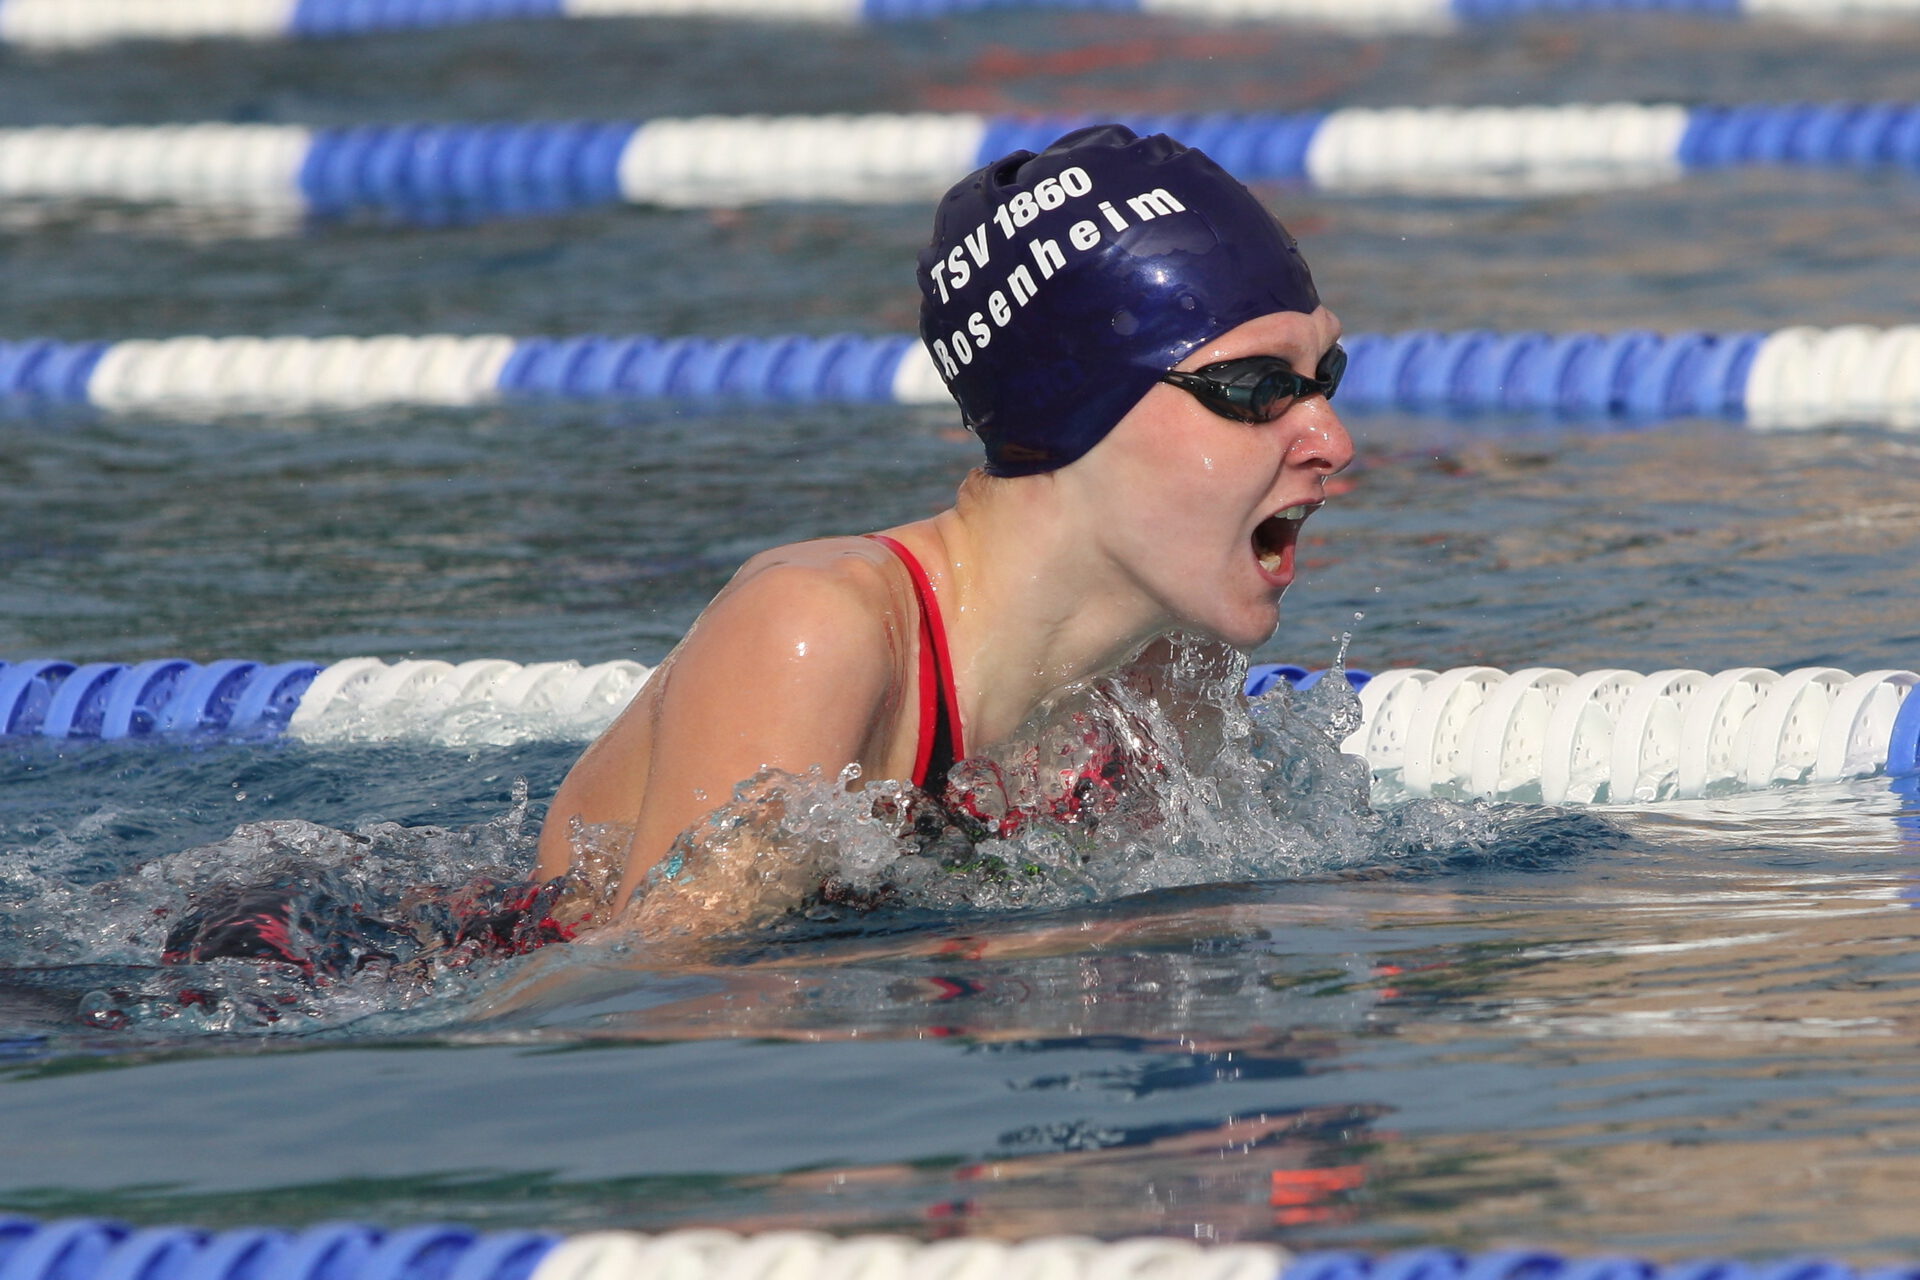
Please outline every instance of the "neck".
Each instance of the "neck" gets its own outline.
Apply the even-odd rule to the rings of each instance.
[[[975,751],[1006,739],[1061,687],[1103,673],[1133,656],[1147,641],[1172,623],[1119,568],[1094,551],[1099,543],[1047,475],[1006,482],[975,474],[964,483],[955,506],[919,526],[936,557],[927,566],[938,587],[966,723],[968,748]]]

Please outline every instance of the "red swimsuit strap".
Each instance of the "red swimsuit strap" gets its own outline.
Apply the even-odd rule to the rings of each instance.
[[[924,787],[942,708],[945,712],[953,760],[964,759],[965,751],[952,664],[944,622],[929,577],[916,557],[900,541],[883,534],[866,535],[890,549],[909,571],[921,610],[921,710],[913,783]]]

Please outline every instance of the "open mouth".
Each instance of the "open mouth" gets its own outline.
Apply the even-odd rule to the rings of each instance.
[[[1272,575],[1281,575],[1289,566],[1290,554],[1297,540],[1301,525],[1314,508],[1306,504],[1297,504],[1263,520],[1254,530],[1251,539],[1254,553],[1263,570]]]

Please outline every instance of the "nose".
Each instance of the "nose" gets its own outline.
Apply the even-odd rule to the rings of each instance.
[[[1292,465],[1318,471],[1325,475],[1337,474],[1352,462],[1354,455],[1353,443],[1338,413],[1324,396],[1297,403],[1295,415],[1303,419],[1297,426],[1297,433],[1288,450],[1288,461]]]

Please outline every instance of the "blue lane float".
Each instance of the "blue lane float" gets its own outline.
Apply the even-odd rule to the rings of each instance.
[[[167,412],[269,414],[393,405],[460,406],[551,401],[666,402],[683,408],[839,404],[948,406],[952,403],[925,349],[912,336],[824,335],[677,337],[586,335],[526,338],[449,335],[311,338],[193,337],[112,342],[0,341],[0,405],[18,410],[67,405],[120,413]],[[1920,326],[1844,326],[1741,333],[1416,331],[1348,336],[1349,371],[1338,395],[1342,410],[1487,417],[1499,415],[1649,423],[1678,417],[1741,421],[1761,430],[1856,424],[1920,430]]]
[[[0,1278],[7,1280],[509,1280],[762,1280],[926,1280],[958,1274],[1062,1280],[1533,1280],[1912,1280],[1912,1265],[1860,1271],[1839,1260],[1810,1256],[1755,1264],[1728,1258],[1692,1258],[1663,1263],[1627,1256],[1572,1257],[1551,1251],[1515,1248],[1468,1255],[1444,1249],[1418,1249],[1374,1256],[1355,1252],[1292,1252],[1268,1244],[1201,1244],[1159,1237],[1100,1242],[1081,1237],[1042,1237],[1019,1242],[967,1237],[923,1243],[899,1236],[830,1236],[809,1230],[743,1235],[721,1230],[677,1231],[654,1235],[612,1230],[564,1236],[541,1232],[483,1232],[461,1226],[429,1225],[387,1230],[355,1223],[331,1223],[296,1232],[260,1227],[210,1232],[180,1225],[136,1229],[105,1219],[76,1219],[39,1223],[25,1218],[0,1218]]]
[[[0,1275],[9,1280],[289,1280],[493,1280],[528,1280],[562,1242],[556,1235],[528,1232],[480,1233],[468,1228],[437,1225],[390,1231],[354,1224],[329,1224],[298,1232],[248,1227],[216,1233],[176,1225],[135,1229],[105,1219],[73,1219],[42,1223],[20,1218],[0,1218]]]
[[[622,202],[683,207],[778,201],[924,202],[967,171],[1019,147],[1035,149],[1095,117],[913,113],[833,116],[775,116],[526,123],[409,123],[327,128],[288,125],[48,126],[0,130],[0,198],[165,201],[327,216],[374,208],[420,224],[541,213]],[[1630,104],[1492,107],[1353,108],[1311,113],[1124,115],[1121,120],[1143,133],[1166,132],[1203,149],[1244,180],[1305,183],[1327,190],[1408,189],[1485,193],[1646,183],[1700,171],[1753,166],[1920,170],[1920,102],[1700,105]]]
[[[53,48],[82,46],[120,39],[327,38],[503,21],[628,17],[670,17],[838,24],[923,20],[1009,10],[1095,10],[1112,14],[1162,14],[1194,20],[1279,22],[1358,31],[1444,32],[1464,23],[1497,21],[1542,14],[1576,17],[1602,13],[1653,12],[1723,18],[1787,19],[1814,26],[1914,16],[1911,0],[0,0],[0,42]]]
[[[1342,748],[1368,760],[1382,794],[1472,796],[1563,803],[1640,803],[1871,775],[1920,773],[1920,675],[1898,668],[1855,674],[1832,668],[1632,671],[1466,668],[1342,672],[1360,700],[1361,720]],[[454,746],[590,739],[607,726],[649,677],[649,668],[628,661],[600,663],[349,659],[329,664],[168,658],[132,664],[34,660],[0,664],[0,737],[59,741],[291,739],[321,744],[414,741]],[[1248,695],[1314,688],[1325,672],[1267,663],[1248,672]]]

